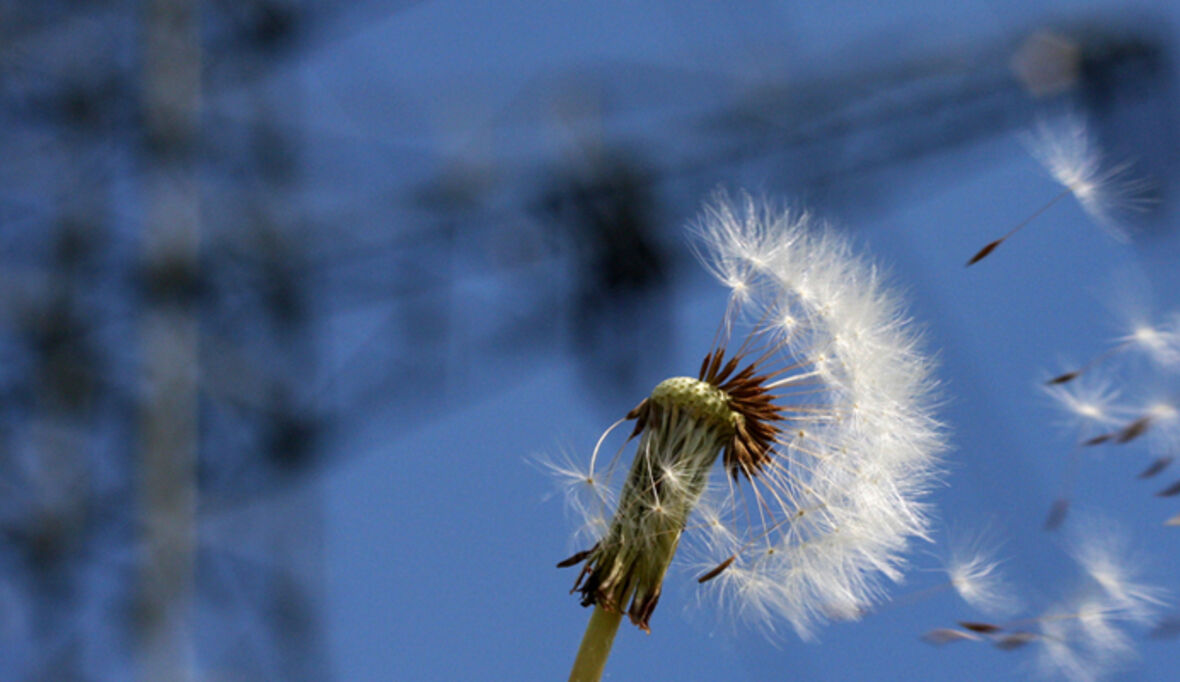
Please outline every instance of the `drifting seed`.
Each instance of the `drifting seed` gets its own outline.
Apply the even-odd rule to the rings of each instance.
[[[976,641],[980,638],[971,633],[949,628],[939,628],[924,634],[921,639],[929,644],[941,646],[948,643],[966,640]]]
[[[1161,457],[1156,460],[1138,475],[1138,478],[1144,479],[1153,477],[1163,471],[1172,461],[1173,457]]]
[[[1104,433],[1087,440],[1082,443],[1083,446],[1091,446],[1104,443],[1110,440],[1115,435],[1111,433]]]
[[[1057,376],[1045,382],[1046,385],[1057,385],[1066,383],[1073,380],[1080,375],[1081,370],[1075,370]]]
[[[1038,639],[1040,635],[1030,632],[1016,632],[995,640],[995,646],[1002,650],[1013,650],[1024,646]]]
[[[1001,631],[1002,627],[995,625],[981,622],[959,621],[958,624],[965,629],[982,634],[989,634]]]
[[[1156,495],[1160,497],[1168,497],[1180,494],[1180,481],[1178,481],[1157,493]]]
[[[1055,530],[1063,523],[1069,508],[1069,499],[1061,498],[1054,502],[1045,521],[1045,530]]]
[[[988,244],[981,249],[967,262],[965,267],[968,267],[981,260],[988,255],[1004,241],[1004,238],[1000,238]]]
[[[730,566],[736,560],[736,555],[730,557],[713,569],[701,576],[697,579],[698,583],[704,583],[716,577]]]
[[[1143,434],[1147,429],[1150,424],[1151,417],[1144,416],[1136,420],[1117,433],[1116,442],[1122,444],[1133,440]]]
[[[1159,621],[1149,634],[1152,638],[1161,639],[1173,638],[1180,634],[1180,615],[1171,615]]]

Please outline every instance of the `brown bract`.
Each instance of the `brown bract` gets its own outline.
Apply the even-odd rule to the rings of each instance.
[[[703,381],[715,386],[727,395],[730,408],[735,415],[734,434],[723,453],[723,463],[730,474],[735,480],[740,472],[750,479],[759,474],[771,458],[770,453],[781,430],[776,423],[783,421],[783,408],[773,402],[779,397],[766,388],[765,383],[779,373],[758,374],[758,362],[754,361],[737,371],[744,357],[740,354],[724,360],[725,349],[720,348],[704,357],[698,377]]]
[[[734,480],[741,474],[752,480],[769,464],[779,433],[784,409],[774,403],[778,397],[766,385],[785,369],[760,374],[758,365],[771,354],[743,365],[746,355],[739,352],[727,359],[723,348],[706,354],[697,379],[675,378],[667,380],[626,415],[637,422],[629,438],[641,437],[620,502],[607,532],[595,546],[558,563],[559,568],[584,563],[572,591],[581,593],[583,606],[597,605],[614,613],[626,612],[633,623],[645,630],[661,593],[664,574],[675,552],[687,520],[706,485],[709,470],[722,452],[725,469]],[[703,583],[724,571],[735,559],[731,558],[699,580]],[[670,480],[668,471],[682,472]]]

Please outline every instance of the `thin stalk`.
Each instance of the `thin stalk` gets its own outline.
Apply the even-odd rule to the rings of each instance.
[[[609,611],[600,606],[596,605],[583,637],[578,653],[569,677],[569,682],[596,682],[600,680],[622,617],[622,613]]]

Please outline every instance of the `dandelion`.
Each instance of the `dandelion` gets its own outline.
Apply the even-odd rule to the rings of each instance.
[[[1073,598],[1047,612],[1039,621],[1044,646],[1039,657],[1039,666],[1044,672],[1074,679],[1094,680],[1135,656],[1134,642],[1125,627],[1129,624],[1151,625],[1165,602],[1165,592],[1141,580],[1143,559],[1132,552],[1123,534],[1109,524],[1091,521],[1074,541],[1070,552],[1089,581]]]
[[[1110,377],[1098,375],[1088,375],[1083,379],[1075,381],[1073,376],[1067,381],[1050,380],[1043,385],[1045,391],[1062,413],[1061,426],[1077,433],[1084,442],[1098,435],[1106,433],[1109,429],[1123,421],[1126,410],[1118,402],[1120,394]]]
[[[1152,478],[1163,472],[1173,461],[1173,457],[1169,456],[1163,456],[1155,459],[1144,469],[1138,474],[1137,478],[1142,479]]]
[[[957,628],[937,628],[922,636],[929,644],[942,645],[965,641],[988,642],[1002,650],[1011,651],[1035,645],[1037,669],[1046,676],[1077,680],[1096,680],[1135,656],[1134,640],[1128,627],[1132,625],[1152,625],[1165,601],[1165,594],[1142,579],[1144,560],[1132,551],[1120,532],[1109,524],[1090,521],[1076,537],[1069,551],[1083,573],[1083,584],[1072,596],[1048,608],[1038,616],[999,624],[962,621]]]
[[[1117,220],[1118,214],[1128,210],[1144,210],[1149,202],[1146,195],[1150,183],[1130,176],[1130,166],[1127,162],[1113,166],[1104,165],[1101,151],[1093,141],[1082,118],[1075,114],[1069,114],[1054,122],[1043,121],[1025,138],[1032,154],[1046,169],[1055,181],[1063,187],[1062,191],[1040,208],[1001,237],[985,245],[967,262],[969,266],[983,259],[1004,242],[1064,198],[1072,195],[1090,217],[1117,239],[1126,240],[1126,233]]]
[[[1067,114],[1054,124],[1042,120],[1035,132],[1027,136],[1026,141],[1032,153],[1064,189],[1053,202],[1072,194],[1088,215],[1118,239],[1124,240],[1128,237],[1116,220],[1118,213],[1125,210],[1142,210],[1147,204],[1145,193],[1149,186],[1145,180],[1129,177],[1130,164],[1126,162],[1104,168],[1102,153],[1088,132],[1086,122],[1078,114]]]
[[[1160,368],[1174,368],[1180,365],[1180,315],[1174,312],[1163,323],[1156,325],[1143,321],[1135,321],[1129,334],[1122,338],[1120,343],[1139,349]]]
[[[1145,404],[1138,412],[1138,416],[1121,426],[1117,430],[1102,434],[1086,441],[1085,444],[1090,445],[1111,442],[1117,444],[1126,444],[1146,436],[1145,440],[1149,443],[1149,449],[1154,452],[1171,452],[1180,445],[1180,410],[1175,401],[1167,398],[1160,398]]]
[[[1118,402],[1120,395],[1112,380],[1105,375],[1088,373],[1078,379],[1083,374],[1081,370],[1064,374],[1044,383],[1042,387],[1062,413],[1059,424],[1079,437],[1078,445],[1091,446],[1109,441],[1113,436],[1111,429],[1125,421],[1126,408]],[[1071,449],[1068,465],[1062,486],[1062,494],[1052,505],[1045,523],[1046,530],[1056,529],[1064,522],[1070,503],[1071,492],[1078,464],[1079,447]]]
[[[1153,460],[1138,472],[1137,479],[1150,479],[1164,472],[1180,450],[1180,406],[1173,383],[1180,365],[1180,313],[1174,310],[1162,315],[1153,315],[1148,284],[1133,270],[1118,272],[1108,289],[1116,293],[1116,309],[1122,331],[1106,349],[1082,365],[1045,381],[1043,387],[1064,415],[1060,423],[1079,438],[1078,444],[1086,447],[1104,445],[1132,448],[1142,444]],[[1068,507],[1068,492],[1074,478],[1080,447],[1071,451],[1064,487],[1066,493],[1053,504],[1046,526],[1052,529],[1061,523]],[[1155,493],[1162,498],[1180,494],[1180,482]]]
[[[1004,562],[994,556],[998,545],[990,532],[984,531],[971,534],[952,533],[948,551],[939,553],[940,568],[918,570],[941,572],[947,576],[947,581],[893,598],[882,608],[897,608],[928,599],[935,594],[949,589],[954,591],[964,602],[983,612],[996,615],[1002,615],[1017,610],[1018,600],[1001,569]],[[931,639],[941,643],[974,637],[947,630],[942,630],[930,635]]]
[[[1121,616],[1137,620],[1150,620],[1157,609],[1165,603],[1162,591],[1142,581],[1144,559],[1134,553],[1122,532],[1108,522],[1090,520],[1076,535],[1071,548],[1071,554],[1086,575],[1101,588]]]
[[[1112,430],[1104,430],[1081,441],[1082,446],[1109,444],[1120,446],[1142,440],[1148,443],[1148,450],[1157,454],[1150,464],[1136,476],[1140,479],[1153,478],[1164,471],[1173,461],[1172,453],[1180,446],[1180,408],[1173,400],[1160,398],[1147,403],[1131,413],[1138,416],[1128,418],[1119,416],[1120,412],[1126,413],[1131,409],[1125,407],[1118,411],[1100,406],[1109,393],[1099,393],[1100,398],[1084,399],[1063,385],[1052,385],[1047,388],[1070,413],[1072,417],[1082,422],[1084,428],[1089,429],[1098,424],[1112,423],[1117,426]],[[1064,485],[1066,492],[1052,506],[1046,525],[1047,529],[1054,529],[1063,522],[1069,503],[1069,492],[1077,463],[1075,450],[1071,453],[1070,464]],[[1180,482],[1158,492],[1156,496],[1167,497],[1180,494]]]
[[[1109,348],[1077,368],[1055,376],[1045,382],[1046,386],[1054,387],[1069,383],[1122,352],[1138,352],[1151,361],[1156,369],[1173,370],[1180,366],[1180,314],[1174,313],[1162,324],[1152,324],[1138,316],[1129,323],[1129,332],[1117,339],[1115,345]]]
[[[902,556],[911,538],[927,536],[928,522],[920,498],[930,484],[943,434],[931,415],[933,392],[929,361],[917,351],[917,339],[895,296],[884,287],[879,269],[853,255],[848,244],[810,216],[774,209],[747,196],[736,202],[719,195],[696,225],[699,256],[731,292],[731,300],[715,341],[695,377],[675,377],[662,382],[626,416],[637,444],[631,467],[622,475],[618,453],[606,464],[598,463],[602,439],[591,458],[589,475],[596,480],[624,478],[608,527],[591,547],[560,563],[564,566],[583,564],[574,586],[584,606],[595,606],[571,679],[598,679],[623,612],[639,627],[647,631],[668,568],[684,536],[690,537],[701,572],[697,579],[738,613],[772,628],[783,617],[805,638],[824,619],[856,617],[882,594],[882,579],[901,580]]]
[[[954,539],[944,565],[952,587],[966,603],[984,613],[1001,614],[1016,611],[1017,601],[1012,590],[1001,570],[1002,561],[994,558],[994,547],[986,536],[978,535],[973,537],[963,536]]]

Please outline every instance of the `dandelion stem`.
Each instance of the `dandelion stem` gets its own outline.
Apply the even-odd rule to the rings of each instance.
[[[569,677],[569,682],[597,682],[601,679],[605,665],[622,618],[622,612],[609,611],[600,605],[596,605],[585,632]]]

